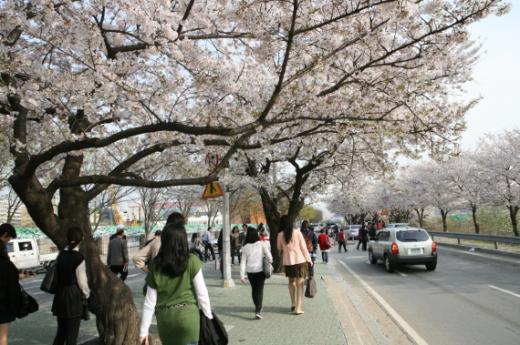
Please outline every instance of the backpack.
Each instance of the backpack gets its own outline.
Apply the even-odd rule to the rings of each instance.
[[[313,252],[313,246],[312,242],[309,238],[309,234],[307,234],[304,236],[306,245],[308,252]]]

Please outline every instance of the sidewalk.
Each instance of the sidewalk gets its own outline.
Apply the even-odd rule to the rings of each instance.
[[[267,345],[272,344],[325,345],[340,345],[348,344],[325,282],[330,281],[334,274],[334,265],[316,264],[315,268],[318,293],[314,299],[304,297],[303,306],[305,314],[296,316],[290,313],[290,299],[285,276],[278,274],[267,280],[264,292],[263,320],[255,320],[250,286],[241,283],[239,279],[239,265],[233,265],[233,277],[236,287],[224,289],[220,277],[220,272],[215,270],[215,265],[213,261],[204,264],[203,269],[213,310],[220,317],[227,329],[231,345]],[[17,345],[46,345],[52,343],[56,329],[56,321],[50,310],[52,298],[48,295],[45,302],[40,304],[40,311],[15,322],[11,326],[10,344]],[[126,282],[134,294],[134,302],[141,313],[144,299],[142,288],[145,275],[134,271]],[[81,323],[79,344],[98,345],[94,316],[90,321]],[[154,322],[150,330],[153,337],[157,339],[157,329]],[[160,343],[154,340],[154,345]],[[40,284],[35,282],[35,286]]]
[[[290,300],[286,276],[276,274],[266,281],[264,292],[263,320],[254,319],[254,307],[251,296],[251,289],[249,285],[242,284],[239,279],[238,265],[233,266],[233,277],[237,287],[227,289],[221,288],[220,274],[209,265],[205,265],[204,272],[209,291],[212,307],[217,315],[221,318],[227,328],[231,344],[263,345],[276,344],[314,345],[318,344],[337,345],[347,343],[326,287],[321,277],[329,275],[329,267],[321,263],[316,265],[315,270],[318,292],[315,298],[304,298],[303,307],[305,314],[301,315],[290,314]]]

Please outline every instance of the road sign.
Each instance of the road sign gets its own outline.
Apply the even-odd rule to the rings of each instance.
[[[224,195],[223,189],[218,181],[214,181],[207,184],[206,183],[202,197],[203,199],[207,199],[220,197]]]

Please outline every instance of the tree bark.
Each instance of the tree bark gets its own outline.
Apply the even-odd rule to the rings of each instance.
[[[101,261],[99,251],[92,235],[89,217],[88,201],[85,197],[85,192],[79,187],[64,188],[60,190],[60,200],[58,208],[58,215],[54,214],[53,204],[50,196],[43,188],[35,176],[23,177],[14,174],[9,180],[14,189],[26,207],[36,225],[62,250],[66,245],[66,232],[69,226],[75,225],[80,227],[85,237],[80,247],[85,257],[90,288],[98,306],[98,311],[96,317],[97,326],[102,343],[108,345],[138,344],[138,338],[139,316],[135,307],[131,290],[121,281],[115,277]],[[62,174],[67,175],[76,173],[81,165],[81,157],[68,157]]]
[[[449,212],[448,210],[440,209],[442,220],[443,227],[443,231],[445,232],[449,231],[447,229],[447,216]]]
[[[424,226],[424,208],[414,208],[414,209],[416,213],[418,218],[419,225],[422,229]]]
[[[512,229],[515,236],[520,236],[519,232],[518,227],[517,215],[520,208],[516,206],[508,206],[511,221],[512,225]]]
[[[478,222],[477,215],[477,209],[478,209],[477,205],[473,204],[471,206],[472,213],[472,217],[474,226],[475,233],[478,234],[480,233],[480,226]]]

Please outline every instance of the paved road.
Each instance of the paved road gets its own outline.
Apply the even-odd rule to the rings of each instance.
[[[520,344],[520,260],[503,259],[485,255],[480,255],[449,248],[439,248],[439,257],[437,270],[433,272],[426,271],[424,266],[412,266],[399,269],[397,273],[391,274],[386,273],[382,264],[370,265],[365,252],[357,251],[352,246],[347,254],[333,254],[335,259],[341,260],[380,295],[425,340],[430,344],[475,344],[516,345]]]

